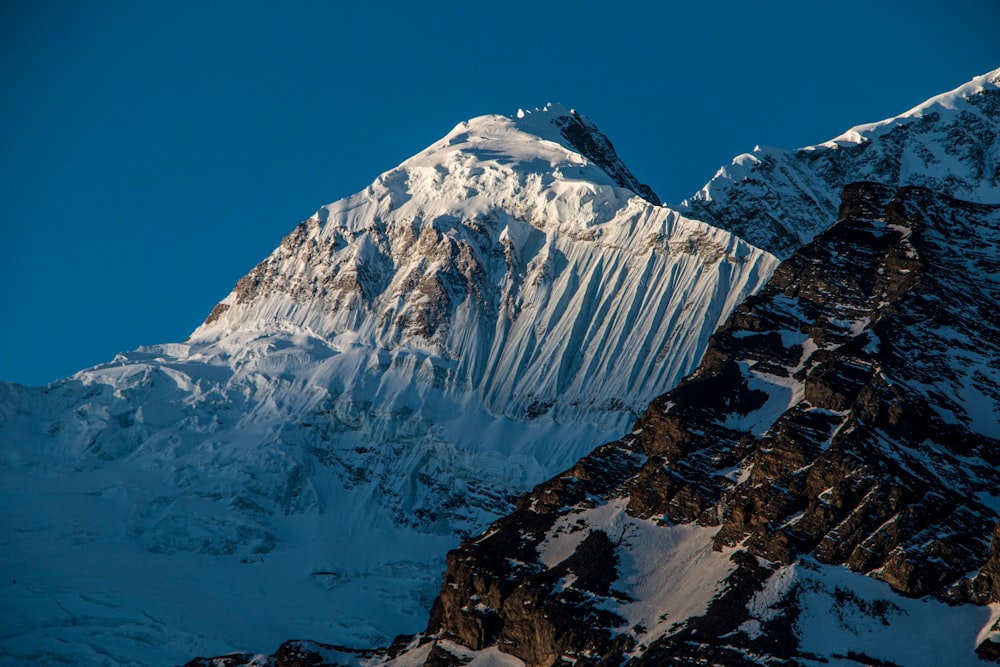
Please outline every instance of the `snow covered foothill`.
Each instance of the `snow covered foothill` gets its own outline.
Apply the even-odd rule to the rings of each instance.
[[[45,388],[0,385],[0,461],[3,549],[0,566],[13,579],[0,606],[0,663],[55,660],[94,664],[166,664],[238,650],[269,651],[291,636],[351,647],[385,645],[398,633],[420,631],[439,584],[446,551],[508,509],[513,496],[564,468],[593,447],[623,434],[636,412],[696,366],[716,325],[769,277],[778,260],[725,232],[650,203],[621,184],[642,189],[590,122],[556,105],[514,116],[485,116],[458,125],[447,137],[380,177],[366,190],[319,210],[241,281],[187,341],[141,348]]]

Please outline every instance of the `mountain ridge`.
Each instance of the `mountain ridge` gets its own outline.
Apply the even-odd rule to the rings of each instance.
[[[903,113],[878,122],[855,126],[829,141],[795,150],[762,147],[735,157],[731,165],[723,166],[701,190],[677,206],[682,213],[730,230],[754,244],[784,258],[823,229],[823,221],[835,218],[838,206],[837,193],[850,182],[868,180],[895,186],[918,185],[946,192],[971,201],[1000,203],[1000,69],[996,69],[948,92],[937,95]]]

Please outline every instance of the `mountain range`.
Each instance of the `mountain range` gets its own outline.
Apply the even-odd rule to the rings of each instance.
[[[240,281],[185,342],[142,348],[43,388],[0,384],[0,440],[6,573],[0,661],[167,664],[239,650],[265,651],[292,637],[311,637],[327,644],[286,643],[273,658],[241,653],[225,662],[409,664],[611,662],[754,664],[773,661],[933,664],[1000,654],[995,556],[988,537],[997,523],[995,446],[1000,436],[996,322],[1000,185],[1000,76],[999,69],[896,117],[794,152],[763,148],[738,157],[689,200],[669,208],[630,172],[592,121],[559,105],[467,121],[357,194],[322,208]],[[953,623],[938,653],[909,653],[898,637]],[[357,653],[330,646],[383,646],[402,633],[391,652]],[[831,638],[816,629],[832,614],[843,621]]]

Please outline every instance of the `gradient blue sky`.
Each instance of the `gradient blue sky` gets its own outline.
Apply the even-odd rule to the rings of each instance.
[[[0,379],[41,385],[140,345],[183,340],[219,300],[300,221],[325,204],[357,191],[467,118],[559,101],[589,116],[612,139],[628,166],[670,203],[697,191],[720,165],[758,144],[792,148],[825,140],[856,124],[883,119],[1000,65],[1000,3],[994,0],[935,2],[561,2],[211,2],[6,2],[0,12],[0,69],[0,253]]]

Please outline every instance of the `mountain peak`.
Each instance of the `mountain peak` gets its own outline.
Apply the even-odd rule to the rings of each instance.
[[[564,105],[551,102],[542,107],[529,110],[519,109],[513,116],[485,115],[459,123],[447,136],[403,163],[400,168],[435,163],[454,151],[486,163],[497,163],[514,167],[520,172],[548,174],[553,171],[557,178],[565,174],[573,181],[587,181],[599,185],[609,185],[629,190],[656,206],[662,202],[652,189],[638,180],[619,157],[612,143],[591,120]],[[564,172],[567,167],[572,171]]]
[[[566,107],[559,103],[548,102],[544,107],[538,107],[528,110],[519,108],[515,116],[518,120],[526,120],[528,119],[537,120],[547,114],[544,122],[548,122],[551,119],[569,116],[576,114],[575,110]]]
[[[197,344],[237,334],[291,325],[327,341],[362,340],[381,350],[422,352],[448,361],[453,381],[475,390],[489,410],[530,421],[548,412],[561,417],[612,414],[615,422],[639,399],[671,379],[695,357],[682,351],[702,339],[673,340],[671,354],[659,359],[646,353],[661,346],[665,332],[651,322],[648,349],[628,343],[628,351],[610,352],[614,340],[627,337],[628,324],[619,332],[589,323],[602,312],[592,310],[596,292],[579,304],[565,300],[583,280],[597,284],[620,271],[622,282],[672,264],[690,266],[692,281],[717,281],[722,274],[738,294],[759,284],[775,262],[773,257],[703,223],[691,224],[660,204],[654,192],[637,181],[593,122],[565,106],[550,103],[542,108],[505,115],[483,115],[459,123],[445,137],[380,176],[367,189],[323,208],[284,239],[278,249],[243,278],[188,340]],[[606,369],[644,359],[631,379],[614,380],[618,397],[610,409],[589,409],[607,400],[593,391],[597,363],[584,363],[577,353],[580,345],[589,350],[582,358],[607,357]],[[730,299],[698,298],[710,323],[732,307]],[[692,301],[665,284],[661,297],[689,311]],[[635,314],[652,304],[644,282]],[[685,362],[676,368],[664,361],[676,352]],[[611,253],[610,265],[592,261],[595,254]],[[565,339],[548,335],[554,328],[563,331]]]

